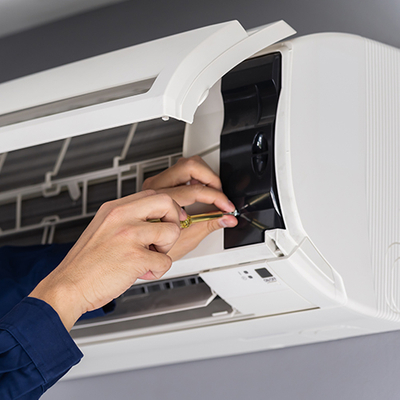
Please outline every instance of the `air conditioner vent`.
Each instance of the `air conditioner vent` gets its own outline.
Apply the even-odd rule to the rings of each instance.
[[[133,286],[129,289],[121,296],[122,298],[127,297],[137,296],[160,291],[170,290],[176,288],[189,286],[196,285],[204,281],[198,276],[190,276],[188,277],[181,277],[173,279],[166,280],[149,283],[142,284]]]
[[[76,324],[71,333],[75,339],[83,339],[87,337],[100,337],[114,332],[130,331],[130,335],[143,334],[144,329],[147,333],[163,331],[168,325],[170,329],[183,323],[190,326],[209,322],[210,318],[230,319],[234,313],[232,307],[214,293],[201,277],[194,275],[182,277],[135,285],[128,289],[125,293],[115,300],[116,305],[114,311],[103,317],[80,321]]]

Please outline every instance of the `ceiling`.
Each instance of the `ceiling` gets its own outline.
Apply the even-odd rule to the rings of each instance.
[[[31,28],[90,10],[112,4],[121,2],[126,0],[0,0],[0,37],[6,36]]]

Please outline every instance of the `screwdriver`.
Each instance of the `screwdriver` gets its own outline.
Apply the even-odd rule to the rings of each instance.
[[[240,212],[235,209],[234,211],[226,213],[227,212],[217,211],[211,212],[193,215],[188,215],[186,219],[184,221],[180,221],[181,228],[183,229],[187,228],[193,224],[194,223],[206,221],[215,219],[220,218],[226,215],[232,215],[236,217],[240,215]],[[149,222],[161,222],[161,220],[159,219],[150,219]]]

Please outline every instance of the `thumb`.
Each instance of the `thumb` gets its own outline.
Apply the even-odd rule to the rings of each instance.
[[[217,219],[201,222],[194,224],[188,229],[188,233],[190,232],[193,241],[198,243],[196,245],[207,236],[213,232],[219,229],[224,228],[228,228],[236,226],[238,222],[234,216],[230,215],[226,215]]]
[[[221,218],[219,218],[215,220],[210,220],[205,223],[206,224],[206,229],[204,229],[205,233],[204,237],[216,230],[223,228],[230,228],[236,226],[238,222],[236,218],[230,215],[226,215]]]
[[[215,220],[211,220],[197,223],[190,226],[189,228],[181,230],[181,234],[177,242],[172,248],[168,254],[174,262],[190,251],[196,248],[199,243],[208,235],[213,232],[224,227],[233,227],[237,225],[238,221],[233,215],[227,215],[223,217]]]

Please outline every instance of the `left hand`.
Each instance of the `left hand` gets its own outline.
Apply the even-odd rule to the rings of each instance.
[[[165,192],[170,196],[182,207],[198,202],[209,204],[213,204],[219,209],[224,212],[232,212],[236,208],[222,192],[222,187],[220,179],[202,159],[198,156],[194,156],[189,158],[181,158],[175,165],[155,176],[149,178],[144,181],[142,190],[152,189],[160,193]],[[190,227],[182,230],[179,238],[168,254],[174,261],[180,258],[195,248],[207,235],[216,230],[225,227],[233,227],[237,225],[237,220],[234,216],[228,215],[218,219],[202,222],[191,225]]]
[[[181,234],[180,220],[185,219],[186,215],[178,204],[167,194],[158,194],[151,189],[103,204],[81,236],[60,264],[36,286],[29,296],[44,300],[57,312],[66,329],[70,330],[78,318],[84,313],[101,307],[122,294],[138,279],[158,279],[169,270],[173,261],[167,254]],[[150,223],[148,219],[162,219],[162,223]]]

